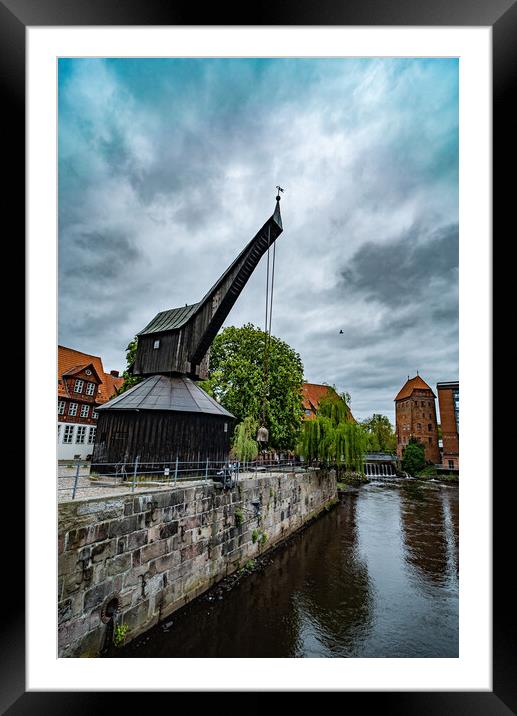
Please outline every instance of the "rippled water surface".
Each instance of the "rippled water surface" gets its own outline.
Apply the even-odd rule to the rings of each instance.
[[[207,601],[206,597],[168,618],[168,631],[159,625],[112,656],[122,657],[458,657],[458,489],[453,487],[401,481],[392,483],[370,484],[347,496],[341,503],[272,555],[267,567],[245,578],[220,600]]]

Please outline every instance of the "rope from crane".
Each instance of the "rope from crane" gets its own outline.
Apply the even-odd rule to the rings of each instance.
[[[276,242],[273,243],[273,248],[271,266],[270,272],[270,227],[268,227],[267,263],[266,272],[265,318],[264,325],[264,382],[262,408],[262,424],[257,433],[257,440],[262,443],[268,443],[268,431],[266,427],[266,417],[269,394],[269,363],[271,340],[271,332],[273,303],[276,251]],[[280,196],[278,192],[276,199],[280,202]]]

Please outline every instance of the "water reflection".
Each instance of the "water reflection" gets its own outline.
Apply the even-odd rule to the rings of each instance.
[[[399,482],[380,485],[370,484],[354,495],[348,495],[345,501],[271,556],[266,570],[249,575],[220,601],[198,601],[183,612],[171,616],[172,624],[167,633],[159,626],[115,653],[117,657],[378,657],[458,656],[458,497],[457,490],[416,485],[404,486]]]

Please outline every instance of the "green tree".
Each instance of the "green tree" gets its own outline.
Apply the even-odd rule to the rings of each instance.
[[[392,425],[387,416],[379,414],[374,414],[369,418],[361,422],[368,436],[368,451],[373,452],[383,452],[393,454],[396,452],[397,444],[396,435]]]
[[[350,398],[348,394],[339,395],[333,389],[319,404],[316,418],[304,422],[302,436],[297,450],[309,461],[316,459],[324,463],[342,465],[358,472],[364,472],[363,458],[367,445],[367,435],[363,427],[354,421],[349,406]]]
[[[241,422],[248,417],[261,422],[263,407],[265,382],[264,378],[265,332],[252,324],[248,324],[240,328],[227,326],[214,340],[210,353],[209,378],[199,385],[215,398]],[[301,392],[303,381],[303,366],[299,355],[286,343],[271,335],[269,346],[269,394],[265,404],[266,426],[269,431],[269,442],[271,446],[280,449],[290,449],[295,446],[301,427],[301,418],[303,410]]]
[[[425,456],[425,446],[416,438],[410,437],[408,445],[404,448],[402,459],[402,470],[413,476],[425,467],[426,463]]]
[[[126,369],[123,373],[124,382],[117,392],[120,395],[144,379],[144,376],[134,376],[132,373],[132,369],[135,361],[138,341],[138,337],[136,335],[133,340],[128,345],[126,349]]]
[[[254,459],[258,454],[258,445],[255,439],[256,433],[259,426],[258,421],[249,416],[235,427],[232,450],[238,459],[242,461],[249,461]]]

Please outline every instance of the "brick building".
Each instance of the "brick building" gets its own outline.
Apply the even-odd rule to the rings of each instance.
[[[443,382],[437,383],[437,387],[440,417],[442,433],[443,449],[442,465],[449,469],[459,470],[459,381],[453,382]]]
[[[425,447],[425,460],[438,465],[441,461],[438,440],[438,434],[436,412],[435,395],[431,388],[418,374],[414,378],[408,379],[395,398],[397,449],[397,454],[400,459],[403,452],[411,437],[417,438]]]
[[[83,459],[92,454],[98,415],[95,408],[109,400],[123,383],[123,378],[119,376],[118,371],[105,372],[100,357],[87,354],[62,346],[58,346],[58,393],[57,404],[58,426],[58,459],[72,459],[77,456]]]
[[[316,416],[319,406],[321,400],[331,394],[338,397],[338,395],[333,387],[326,385],[320,384],[304,383],[302,387],[302,401],[304,411],[302,417],[303,420],[313,420]],[[350,418],[354,423],[355,420],[350,412]]]

